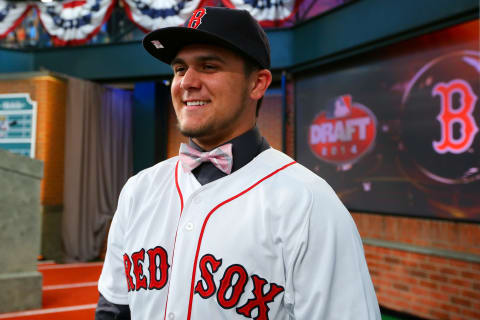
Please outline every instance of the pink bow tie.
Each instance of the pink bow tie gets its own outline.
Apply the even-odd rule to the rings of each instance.
[[[232,154],[232,145],[233,144],[229,143],[207,152],[201,152],[191,147],[184,143],[180,145],[179,157],[183,168],[185,172],[189,172],[198,167],[201,163],[209,161],[218,168],[218,169],[227,174],[231,173],[233,161]]]

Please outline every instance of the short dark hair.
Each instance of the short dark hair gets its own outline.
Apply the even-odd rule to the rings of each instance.
[[[244,63],[244,72],[246,77],[250,76],[253,72],[263,69],[259,64],[252,59],[244,55],[240,55],[243,57]],[[261,106],[262,105],[263,97],[257,101],[256,112],[256,117],[258,117]]]

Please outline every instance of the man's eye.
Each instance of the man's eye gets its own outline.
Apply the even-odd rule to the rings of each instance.
[[[186,68],[182,66],[176,66],[178,67],[174,67],[174,73],[176,74],[180,73],[185,72]]]
[[[204,69],[207,70],[216,70],[217,68],[215,65],[207,64],[205,66],[204,64]]]

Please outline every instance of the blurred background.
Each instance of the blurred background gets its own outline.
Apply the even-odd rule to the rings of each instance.
[[[271,43],[273,84],[266,94],[257,125],[271,145],[291,156],[330,183],[350,211],[362,236],[365,253],[384,319],[480,319],[480,45],[479,4],[477,0],[263,0],[124,0],[0,1],[0,201],[0,241],[1,245],[0,280],[0,319],[92,319],[98,295],[96,285],[105,252],[106,238],[121,187],[130,176],[178,153],[179,144],[186,139],[178,132],[170,98],[171,70],[147,54],[140,43],[146,33],[160,27],[179,25],[199,6],[222,6],[249,10],[265,29]]]

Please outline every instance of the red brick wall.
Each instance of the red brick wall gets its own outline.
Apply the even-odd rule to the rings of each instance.
[[[431,319],[480,319],[480,264],[460,260],[379,247],[364,244],[366,258],[379,302],[382,306],[392,309]]]
[[[65,81],[49,76],[43,76],[34,78],[36,97],[38,105],[37,132],[37,158],[44,161],[44,177],[42,181],[41,192],[41,200],[43,205],[59,205],[63,204],[64,166],[65,138],[65,127],[66,95],[67,85]]]
[[[285,136],[286,144],[286,148],[285,153],[294,159],[295,151],[295,140],[294,142],[295,135],[294,130],[295,132],[295,84],[292,78],[292,80],[287,81],[286,90],[287,111],[286,128],[286,138]]]
[[[467,223],[389,216],[377,214],[353,213],[354,220],[365,243],[365,254],[379,302],[384,307],[430,319],[480,319],[480,263],[465,261],[471,258],[479,258],[480,242],[480,225]],[[387,246],[407,245],[405,250],[369,245],[371,239],[382,241]],[[462,253],[464,258],[453,258],[448,255]],[[412,252],[421,250],[431,251],[432,253]]]
[[[282,107],[282,96],[278,94],[272,94],[264,97],[257,121],[257,126],[262,134],[272,147],[278,150],[282,150],[282,121],[281,117]]]
[[[168,111],[167,140],[168,138],[167,145],[167,159],[178,155],[179,148],[181,143],[188,141],[180,132],[177,126],[177,122],[175,113],[172,105],[168,105]]]
[[[37,102],[37,117],[35,158],[44,161],[44,177],[41,183],[41,201],[42,205],[59,205],[63,203],[64,146],[65,126],[65,115],[66,83],[59,79],[49,76],[41,76],[18,80],[4,80],[0,81],[0,93],[4,94],[13,93],[29,93],[32,100]]]
[[[480,257],[480,225],[478,224],[437,220],[416,218],[398,217],[378,214],[352,213],[362,237],[389,241],[413,245],[423,247],[441,249],[477,255]]]

